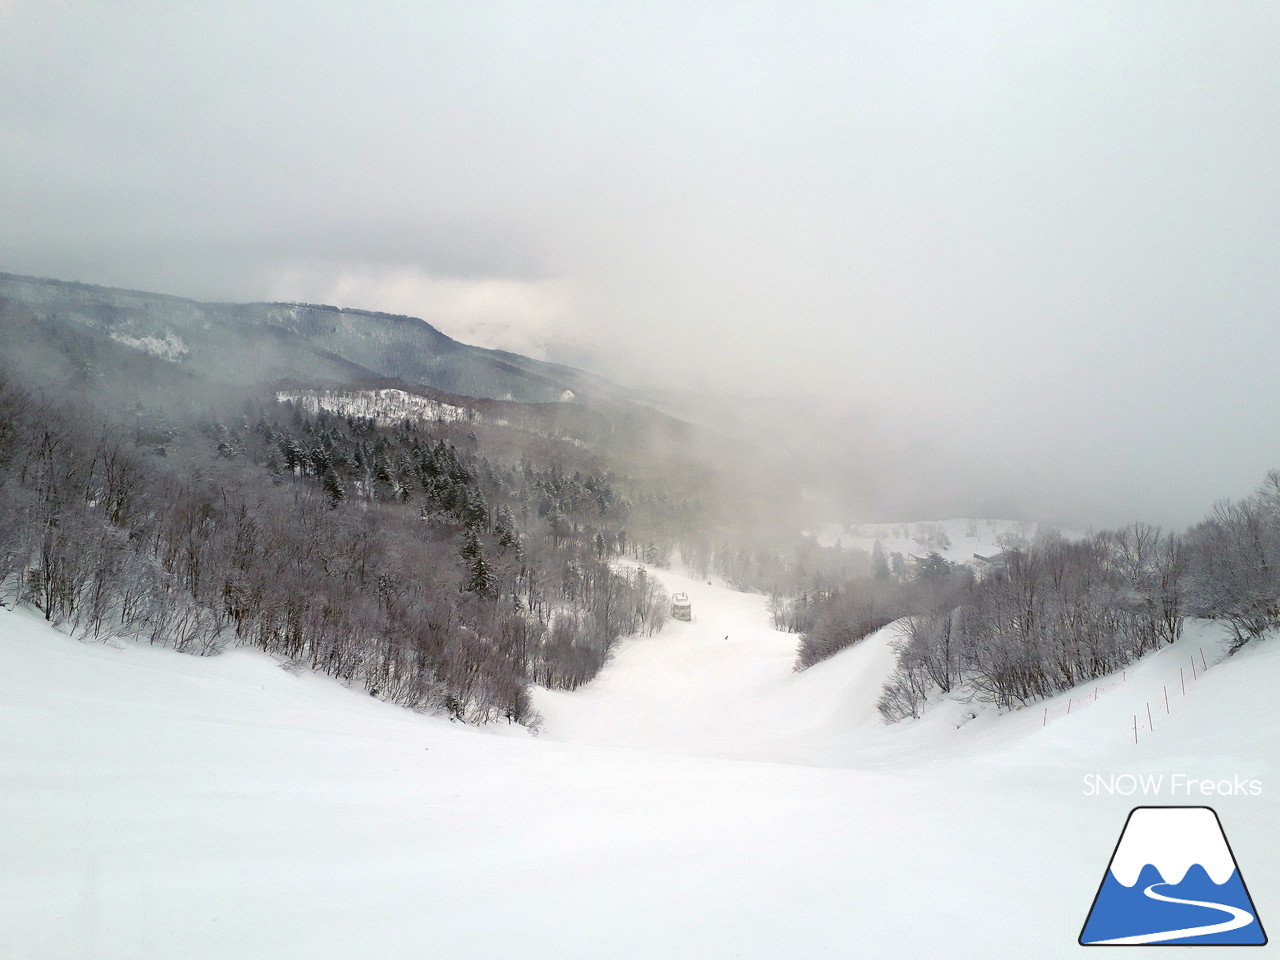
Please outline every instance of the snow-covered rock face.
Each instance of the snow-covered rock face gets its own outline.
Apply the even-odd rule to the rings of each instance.
[[[396,389],[381,389],[358,391],[311,391],[277,392],[277,400],[296,403],[309,413],[314,414],[321,410],[341,416],[354,416],[372,419],[382,425],[393,425],[408,420],[422,422],[442,421],[449,422],[465,421],[474,422],[481,420],[480,415],[469,409],[433,400]]]
[[[1211,809],[1204,807],[1148,807],[1135,810],[1129,820],[1110,867],[1117,881],[1128,888],[1137,883],[1143,867],[1149,864],[1156,868],[1165,882],[1177,886],[1195,863],[1201,865],[1216,885],[1225,883],[1235,870],[1234,862],[1216,817]]]
[[[110,331],[111,339],[124,345],[170,361],[176,362],[188,357],[190,352],[184,341],[175,334],[166,332],[163,336],[150,335],[135,337],[116,331]]]

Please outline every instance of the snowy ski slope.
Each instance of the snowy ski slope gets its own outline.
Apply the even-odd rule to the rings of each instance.
[[[761,597],[660,570],[669,589],[689,592],[695,617],[654,637],[630,638],[596,681],[575,693],[538,691],[545,727],[536,739],[517,727],[473,729],[389,706],[319,676],[292,674],[261,653],[239,650],[203,660],[129,642],[80,643],[52,630],[28,611],[0,615],[0,958],[237,958],[332,960],[420,958],[750,958],[1076,956],[1078,934],[1130,807],[1144,803],[1212,804],[1221,817],[1264,925],[1280,925],[1280,759],[1272,701],[1280,687],[1280,645],[1273,641],[1220,664],[1215,628],[1194,624],[1180,643],[1132,667],[1107,690],[1086,689],[1004,716],[963,703],[943,703],[915,724],[881,725],[873,701],[891,662],[892,627],[800,675],[791,671],[795,638],[770,629]],[[1154,796],[1087,795],[1087,776],[1164,775],[1164,792]],[[1172,795],[1168,777],[1257,779],[1262,795]],[[1195,656],[1198,672],[1165,712],[1163,695]],[[1133,717],[1144,714],[1136,745]]]

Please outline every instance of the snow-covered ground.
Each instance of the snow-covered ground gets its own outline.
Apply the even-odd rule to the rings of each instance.
[[[1280,924],[1280,761],[1273,701],[1280,689],[1280,641],[1221,661],[1214,627],[1193,624],[1183,640],[1104,683],[1002,717],[959,703],[942,704],[917,723],[884,727],[874,711],[875,694],[891,663],[891,627],[801,675],[791,672],[795,638],[770,629],[761,597],[660,570],[668,588],[690,593],[695,620],[625,642],[598,680],[576,693],[538,692],[545,729],[536,739],[515,726],[476,730],[389,706],[316,675],[290,673],[261,653],[241,649],[203,660],[129,642],[77,643],[23,611],[0,613],[0,958],[308,958],[590,958],[1066,957],[1077,954],[1076,940],[1129,809],[1138,804],[1209,804],[1217,809],[1264,924]],[[1145,773],[1165,776],[1160,794],[1099,797],[1087,777]],[[1260,796],[1171,792],[1171,775],[1259,782]],[[1188,686],[1163,705],[1183,669]]]

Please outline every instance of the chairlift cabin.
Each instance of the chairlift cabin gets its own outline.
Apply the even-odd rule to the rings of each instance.
[[[692,621],[691,603],[686,593],[676,593],[672,599],[672,609],[671,614],[674,619],[688,621]]]

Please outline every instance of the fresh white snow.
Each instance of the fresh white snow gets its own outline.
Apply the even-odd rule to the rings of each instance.
[[[169,361],[178,361],[186,358],[190,352],[182,338],[171,332],[165,332],[163,336],[149,335],[134,337],[117,330],[108,332],[111,339],[122,344]]]
[[[891,664],[892,627],[800,675],[791,670],[796,638],[770,629],[762,597],[659,570],[668,588],[689,593],[695,620],[625,641],[598,680],[577,692],[537,692],[545,725],[537,738],[516,727],[469,728],[388,705],[320,676],[292,673],[261,653],[239,649],[205,660],[127,641],[83,644],[51,629],[30,612],[0,612],[0,958],[422,959],[427,958],[756,958],[1069,956],[1130,808],[1142,804],[1212,805],[1219,813],[1264,925],[1280,919],[1280,840],[1274,699],[1280,688],[1280,641],[1220,661],[1216,627],[1193,624],[1182,641],[1132,667],[1105,692],[1088,688],[1005,715],[960,702],[939,703],[918,722],[885,727],[874,710],[875,695]],[[1164,775],[1159,796],[1088,794],[1086,776]],[[1214,780],[1257,779],[1262,795],[1171,794],[1169,774]],[[1184,669],[1188,693],[1162,699]]]
[[[312,415],[322,410],[342,416],[354,416],[372,419],[382,425],[395,425],[407,420],[415,422],[478,422],[482,417],[472,410],[392,388],[370,390],[305,390],[277,392],[276,399],[282,402],[293,402]]]

